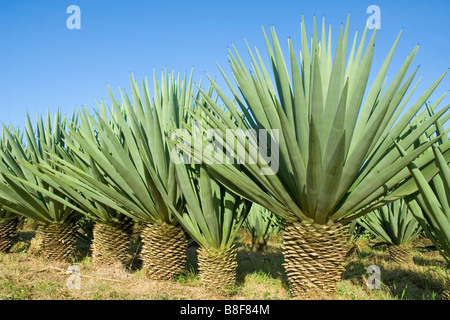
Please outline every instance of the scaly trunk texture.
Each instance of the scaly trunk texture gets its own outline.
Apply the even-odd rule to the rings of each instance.
[[[0,224],[0,252],[5,253],[9,252],[10,248],[13,246],[15,237],[16,237],[18,228],[18,224],[19,220],[17,219],[12,219],[5,223]]]
[[[98,222],[94,225],[93,234],[92,251],[93,265],[103,267],[123,266],[127,259],[127,253],[130,243],[132,224],[127,221],[125,222],[104,223]]]
[[[183,271],[186,266],[186,260],[187,240],[182,228],[162,223],[158,224],[149,224],[143,229],[141,234],[143,245],[141,254],[143,262],[143,266],[146,270],[148,276],[153,279],[158,280],[168,280],[172,279]]]
[[[44,258],[55,261],[69,261],[71,257],[76,251],[76,225],[71,222],[66,222],[62,223],[52,223],[48,225],[42,227],[40,231],[42,238],[42,254]]]
[[[446,300],[449,301],[450,299],[450,279],[447,279],[446,282],[446,289],[443,291],[442,296],[442,300]]]
[[[236,258],[236,250],[234,246],[229,249],[222,251],[209,250],[205,248],[199,248],[198,253],[198,261],[199,277],[202,283],[208,289],[222,293],[226,293],[228,289],[232,288],[236,282],[237,265]]]
[[[331,294],[335,292],[337,282],[341,280],[341,275],[344,269],[343,264],[346,253],[346,247],[348,236],[348,227],[337,223],[331,226],[306,223],[287,224],[283,234],[283,243],[284,265],[288,279],[292,296],[296,297],[304,295],[309,292],[318,292]]]
[[[388,250],[390,258],[394,261],[398,263],[413,263],[413,257],[409,248],[409,247],[404,246],[392,245],[388,245]]]

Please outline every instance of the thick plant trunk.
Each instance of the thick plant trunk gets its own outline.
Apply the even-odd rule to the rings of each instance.
[[[450,299],[450,279],[447,279],[446,281],[446,285],[445,289],[442,294],[442,300],[446,300],[449,301]]]
[[[292,296],[302,296],[310,292],[333,293],[336,289],[337,282],[341,280],[341,275],[344,269],[343,264],[346,253],[346,245],[348,237],[348,227],[337,223],[331,226],[306,223],[287,224],[283,234],[283,241],[284,265],[290,286]]]
[[[392,260],[398,263],[413,263],[413,257],[409,247],[405,246],[392,245],[388,245],[388,249],[389,255],[391,259]]]
[[[186,266],[186,260],[187,240],[182,228],[173,226],[163,223],[157,224],[149,224],[143,229],[141,234],[143,245],[141,254],[143,262],[143,266],[146,270],[147,275],[151,278],[157,280],[168,280],[172,279],[183,271]]]
[[[252,250],[255,252],[265,252],[267,248],[267,241],[263,240],[259,240],[253,239],[252,242]]]
[[[55,261],[69,261],[73,255],[76,251],[76,225],[71,222],[65,222],[63,223],[52,223],[43,227],[39,232],[42,237],[42,254],[44,258]]]
[[[122,267],[127,259],[127,253],[130,243],[132,224],[128,222],[110,223],[97,222],[94,226],[93,233],[92,251],[93,265],[100,267],[112,267],[117,266]]]
[[[17,219],[13,219],[1,224],[0,225],[0,252],[5,253],[9,252],[14,243],[14,240],[17,234],[19,220]]]
[[[237,267],[236,256],[236,250],[234,246],[229,249],[222,251],[217,251],[208,249],[201,247],[198,251],[198,261],[199,277],[204,286],[208,289],[213,291],[217,291],[222,293],[226,293],[228,289],[232,288],[236,282]]]

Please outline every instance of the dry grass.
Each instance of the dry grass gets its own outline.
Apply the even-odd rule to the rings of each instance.
[[[0,299],[81,300],[109,300],[113,299],[128,300],[215,300],[219,299],[238,300],[290,300],[287,281],[282,265],[283,261],[280,238],[275,237],[270,241],[266,252],[262,253],[252,252],[249,235],[242,231],[237,242],[239,268],[236,287],[224,296],[205,290],[198,279],[195,246],[188,249],[188,263],[186,272],[173,281],[155,281],[147,279],[139,266],[139,261],[134,253],[138,252],[137,245],[130,249],[130,268],[124,269],[104,270],[95,268],[92,264],[86,244],[80,243],[80,256],[75,258],[73,264],[79,265],[81,270],[81,289],[71,289],[67,288],[66,281],[69,276],[65,271],[70,263],[52,263],[41,258],[28,256],[26,250],[33,233],[29,230],[21,233],[18,241],[10,254],[0,254]],[[361,250],[359,255],[355,255],[346,261],[346,268],[336,293],[330,297],[319,294],[309,295],[305,299],[364,300],[390,300],[409,299],[420,300],[439,299],[444,287],[444,277],[446,270],[443,260],[437,252],[414,252],[414,264],[400,265],[390,261],[386,250],[382,247],[372,248],[370,242],[363,240],[358,243]],[[367,277],[366,270],[369,265],[380,266],[382,286],[380,290],[370,290],[366,284]],[[414,245],[422,247],[424,243],[418,242]]]

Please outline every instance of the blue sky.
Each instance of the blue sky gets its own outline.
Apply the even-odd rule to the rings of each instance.
[[[350,12],[350,34],[352,40],[355,30],[361,33],[370,14],[366,13],[367,7],[374,4],[381,8],[381,29],[377,34],[372,76],[376,73],[401,28],[403,33],[388,75],[392,77],[416,44],[421,44],[411,69],[420,64],[418,75],[423,77],[417,91],[422,92],[450,66],[450,36],[448,30],[449,1],[330,1],[246,0],[234,1],[193,0],[189,1],[93,0],[28,0],[1,0],[0,8],[0,122],[11,122],[16,126],[23,126],[27,111],[32,117],[59,109],[70,115],[77,106],[95,107],[95,100],[108,99],[106,84],[110,85],[117,97],[120,87],[128,91],[130,71],[137,77],[144,75],[151,77],[154,68],[158,73],[165,69],[183,73],[194,68],[194,77],[197,82],[205,72],[218,79],[219,84],[224,85],[215,63],[216,59],[230,75],[227,59],[227,49],[233,42],[248,63],[244,39],[252,46],[256,45],[261,53],[266,53],[260,26],[267,28],[273,25],[283,46],[287,50],[287,38],[292,37],[296,51],[300,50],[300,21],[303,13],[309,35],[311,35],[313,16],[321,20],[325,15],[327,26],[331,23],[335,45],[340,25]],[[70,30],[66,27],[67,7],[73,4],[81,8],[81,30]],[[435,100],[450,88],[450,75],[447,76],[430,99]],[[441,106],[450,103],[450,98],[446,97]]]

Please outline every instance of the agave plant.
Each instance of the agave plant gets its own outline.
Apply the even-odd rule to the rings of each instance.
[[[258,252],[262,252],[266,251],[268,241],[271,235],[277,234],[281,230],[282,226],[282,220],[271,212],[262,206],[258,204],[253,204],[244,223],[245,230],[248,230],[252,238],[252,249]]]
[[[46,147],[56,152],[58,148],[66,149],[61,130],[66,128],[66,119],[59,110],[54,117],[54,126],[52,127],[50,111],[47,114],[45,126],[42,117],[38,117],[37,124],[37,133],[34,132],[29,116],[27,114],[26,128],[25,133],[27,142],[25,147],[19,136],[3,125],[4,136],[11,148],[0,149],[0,168],[4,181],[0,185],[0,199],[3,209],[38,222],[42,225],[40,229],[42,240],[42,253],[47,259],[65,261],[70,259],[76,250],[76,222],[79,217],[76,207],[65,196],[34,174],[34,170],[30,170],[31,162],[35,165],[48,162],[49,158],[45,151]],[[60,196],[58,202],[47,195],[56,193]]]
[[[419,190],[419,191],[409,196],[405,199],[408,206],[424,230],[428,238],[432,241],[446,261],[449,266],[450,264],[450,170],[447,162],[438,147],[435,144],[432,149],[436,158],[436,163],[440,170],[438,174],[429,181],[414,161],[408,167],[412,174]],[[447,277],[447,288],[442,294],[443,299],[450,300],[450,279]]]
[[[92,234],[92,257],[94,265],[103,267],[122,266],[128,258],[127,254],[130,243],[132,225],[132,219],[120,212],[94,199],[87,197],[89,193],[81,191],[89,187],[79,188],[80,182],[76,171],[70,170],[62,170],[61,163],[65,163],[67,167],[75,168],[104,184],[108,183],[101,170],[90,155],[83,151],[83,147],[64,131],[62,131],[64,141],[72,148],[64,149],[58,146],[56,152],[50,149],[45,149],[51,160],[47,161],[36,166],[29,164],[28,169],[40,179],[59,192],[47,195],[58,201],[61,194],[77,206],[78,211],[94,222]],[[90,143],[95,144],[99,141],[90,118],[79,110],[78,114],[79,124],[72,124],[73,130],[81,131],[85,139],[89,139]],[[121,132],[113,117],[110,121],[111,126],[115,128],[115,134],[120,140]],[[107,112],[103,103],[97,107],[105,118]],[[81,223],[87,219],[80,219]],[[91,193],[96,191],[91,189]]]
[[[150,277],[158,279],[171,279],[185,267],[186,259],[185,253],[187,242],[184,231],[161,195],[157,185],[167,192],[169,198],[168,202],[180,213],[184,207],[184,201],[177,185],[174,163],[171,161],[165,139],[165,130],[171,120],[176,124],[183,119],[184,105],[192,105],[192,73],[190,78],[177,79],[165,72],[159,85],[154,74],[154,96],[151,100],[147,80],[142,79],[142,96],[136,82],[131,76],[132,95],[133,105],[126,93],[122,93],[122,106],[117,101],[108,87],[113,106],[109,112],[96,112],[97,120],[85,109],[85,125],[89,128],[78,130],[72,129],[68,132],[76,145],[71,147],[77,154],[80,147],[90,160],[89,168],[99,173],[93,174],[67,161],[57,160],[58,164],[71,179],[71,186],[92,201],[100,203],[134,220],[146,224],[141,234],[143,245],[141,253],[144,267]],[[96,139],[91,137],[95,131]]]
[[[410,263],[414,261],[411,252],[411,242],[418,237],[422,230],[417,220],[411,212],[403,199],[398,199],[372,212],[357,220],[359,224],[375,236],[380,242],[379,244],[387,244],[389,254],[392,260],[401,263]]]
[[[210,177],[202,165],[177,164],[176,168],[177,174],[177,180],[186,200],[186,211],[182,213],[174,212],[185,229],[200,246],[198,254],[199,278],[208,289],[224,292],[235,285],[237,268],[236,255],[236,249],[234,245],[234,241],[251,207],[250,202],[234,194]]]
[[[263,29],[275,85],[257,49],[255,55],[249,47],[252,71],[248,70],[236,49],[228,54],[236,86],[229,80],[224,71],[220,69],[234,97],[230,100],[213,79],[209,78],[224,105],[212,100],[202,91],[207,106],[201,106],[208,119],[197,117],[200,121],[231,137],[223,143],[235,165],[221,165],[213,162],[215,158],[184,147],[198,159],[203,159],[209,174],[238,194],[265,207],[287,221],[284,237],[285,267],[293,296],[312,289],[333,292],[343,269],[348,223],[376,208],[390,191],[411,177],[406,165],[429,148],[438,138],[418,145],[417,138],[432,127],[436,119],[442,117],[450,106],[443,108],[415,127],[410,124],[444,76],[439,77],[409,108],[405,108],[418,84],[407,93],[418,69],[407,76],[407,72],[417,51],[416,46],[390,83],[386,82],[386,74],[400,36],[395,41],[367,93],[366,91],[374,51],[376,29],[365,48],[367,26],[358,45],[356,33],[348,56],[347,48],[349,24],[341,28],[333,59],[331,52],[331,36],[327,39],[324,21],[320,40],[314,21],[310,50],[303,19],[301,25],[301,55],[299,61],[289,38],[290,75],[275,30],[271,28],[272,44]],[[236,150],[243,149],[251,156],[253,151],[261,149],[250,134],[263,129],[269,134],[268,141],[272,141],[270,151],[279,157],[270,157],[263,153],[249,161],[240,161]],[[429,168],[429,172],[437,172],[429,152],[417,162],[420,168]],[[409,151],[407,157],[401,157],[393,141]],[[448,160],[450,155],[447,146],[442,151]]]
[[[17,233],[19,218],[17,214],[12,213],[12,212],[1,207],[1,196],[0,199],[0,252],[8,252],[12,246]],[[0,141],[0,150],[12,150],[6,139],[5,134],[2,134]],[[0,183],[4,182],[1,176],[0,178]],[[16,131],[15,134],[20,135],[19,131]]]
[[[177,183],[186,203],[185,210],[181,212],[170,204],[170,196],[162,185],[156,186],[175,216],[186,231],[199,245],[198,255],[199,277],[203,284],[207,289],[225,293],[235,285],[237,268],[236,253],[234,242],[238,232],[244,222],[251,207],[251,202],[231,192],[208,175],[202,164],[195,163],[194,159],[184,154],[183,149],[173,142],[179,139],[184,143],[192,142],[191,135],[180,127],[181,122],[177,124],[173,119],[171,125],[173,135],[169,138],[170,130],[166,131],[166,135],[170,152],[171,160],[175,165]],[[202,127],[195,124],[195,115],[203,112],[193,103],[192,105],[185,105],[181,112],[184,125],[194,135],[204,136],[213,141],[215,135],[210,135],[208,131],[204,132]],[[206,93],[211,100],[214,92],[212,85]],[[200,104],[206,104],[198,93],[195,100]]]

